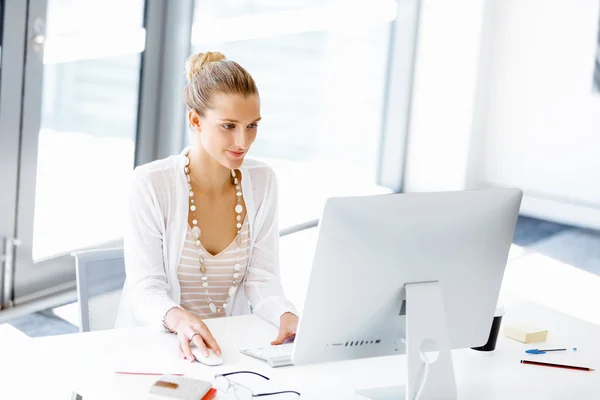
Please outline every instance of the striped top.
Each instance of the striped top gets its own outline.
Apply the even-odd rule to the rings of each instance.
[[[181,289],[181,307],[203,319],[222,317],[226,315],[223,305],[229,298],[229,291],[233,284],[235,269],[235,264],[239,264],[241,268],[238,274],[237,284],[242,281],[248,263],[250,246],[250,236],[248,220],[246,215],[239,234],[223,251],[213,256],[201,245],[197,247],[188,223],[187,225],[186,238],[178,270],[178,278]],[[208,289],[202,287],[199,257],[204,257],[208,285]],[[217,307],[216,315],[210,311],[206,293],[207,290],[210,298]]]

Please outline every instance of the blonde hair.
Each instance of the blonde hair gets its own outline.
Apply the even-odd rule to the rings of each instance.
[[[186,75],[189,81],[184,90],[184,101],[188,108],[196,111],[200,116],[204,116],[205,111],[211,108],[211,100],[215,94],[221,93],[228,94],[239,94],[245,96],[253,94],[258,95],[258,91],[254,80],[250,74],[235,61],[229,60],[220,52],[207,52],[194,54],[189,57],[186,63]]]

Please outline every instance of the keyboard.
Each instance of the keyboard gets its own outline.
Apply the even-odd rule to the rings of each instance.
[[[241,353],[267,362],[271,368],[292,365],[291,358],[293,343],[289,343],[285,344],[260,348],[244,349],[239,350]]]

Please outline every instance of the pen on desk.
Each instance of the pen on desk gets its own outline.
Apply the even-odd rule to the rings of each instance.
[[[116,374],[133,375],[157,376],[161,376],[166,374],[178,376],[184,376],[184,374],[180,373],[163,373],[143,372],[134,372],[118,371],[113,372]]]
[[[526,353],[531,354],[544,354],[547,352],[561,351],[565,351],[568,349],[564,348],[559,348],[561,349],[530,349],[525,351]]]
[[[521,363],[524,364],[553,367],[558,368],[568,369],[584,371],[595,371],[594,369],[586,367],[582,367],[569,365],[558,364],[527,360],[521,360]]]

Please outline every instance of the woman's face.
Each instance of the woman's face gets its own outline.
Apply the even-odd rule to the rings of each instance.
[[[199,117],[195,111],[190,111],[188,115],[189,121],[192,127],[197,133],[197,143],[218,162],[228,169],[239,169],[245,156],[256,138],[258,122],[261,118],[260,113],[260,103],[258,95],[250,95],[245,97],[241,94],[216,94],[212,99],[212,109],[207,109],[203,117]]]

